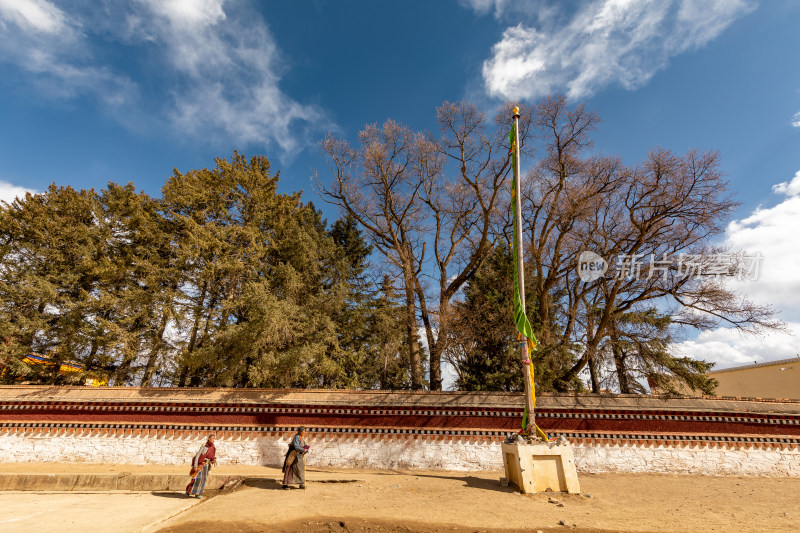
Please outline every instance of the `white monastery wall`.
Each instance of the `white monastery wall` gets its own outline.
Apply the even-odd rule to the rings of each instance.
[[[795,445],[761,443],[753,444],[721,442],[701,443],[653,441],[615,441],[588,439],[572,444],[578,471],[584,473],[616,472],[625,473],[664,473],[705,475],[800,476],[800,449]],[[306,440],[312,449],[306,460],[309,467],[342,467],[388,469],[421,469],[466,471],[503,470],[499,439],[484,437],[444,437],[440,436],[311,434]],[[0,459],[6,462],[72,462],[130,464],[188,464],[197,449],[205,440],[205,435],[196,431],[147,433],[135,432],[114,433],[9,431],[0,433]],[[218,462],[275,466],[280,464],[292,435],[288,433],[216,434]]]

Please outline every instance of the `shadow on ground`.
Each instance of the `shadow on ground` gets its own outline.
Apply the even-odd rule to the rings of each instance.
[[[248,478],[244,480],[243,485],[248,487],[259,488],[257,489],[275,490],[282,489],[282,484],[277,480],[269,478]]]
[[[185,492],[160,491],[159,491],[152,491],[151,494],[158,497],[177,499],[187,499],[185,500],[196,499],[189,496],[187,496]]]
[[[283,487],[281,482],[272,478],[265,478],[251,477],[244,480],[243,485],[245,486],[269,490],[282,489]],[[307,480],[306,483],[311,484],[323,483],[327,484],[364,482],[363,480],[353,479],[324,479],[322,480]],[[294,484],[290,488],[297,488]]]
[[[451,533],[528,533],[539,530],[549,533],[569,531],[573,533],[607,533],[606,530],[567,527],[524,529],[482,528],[455,526],[451,524],[428,524],[400,521],[367,520],[359,518],[345,518],[335,519],[321,517],[301,519],[277,524],[262,524],[241,521],[237,522],[195,521],[161,529],[158,533],[194,533],[198,531],[223,531],[233,533],[248,533],[261,532],[282,533],[438,533],[445,530]]]
[[[485,490],[489,490],[506,493],[520,492],[517,488],[512,486],[503,487],[499,484],[499,480],[490,479],[486,479],[474,476],[442,476],[431,474],[418,473],[416,477],[434,478],[465,482],[463,486]]]

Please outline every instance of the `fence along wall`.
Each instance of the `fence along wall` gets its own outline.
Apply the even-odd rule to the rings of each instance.
[[[279,465],[297,425],[309,428],[309,466],[326,466],[389,469],[502,470],[500,442],[520,424],[522,397],[514,394],[414,393],[192,389],[76,388],[0,387],[0,452],[5,462],[40,462],[63,461],[126,464],[185,464],[210,432],[216,433],[219,460],[224,463]],[[572,442],[579,472],[651,472],[723,475],[800,476],[800,402],[733,399],[689,398],[662,399],[640,396],[561,395],[539,397],[538,423],[552,435],[563,435]]]

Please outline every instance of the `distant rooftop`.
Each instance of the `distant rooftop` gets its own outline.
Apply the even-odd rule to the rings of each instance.
[[[770,366],[793,363],[800,363],[800,356],[791,358],[750,364],[732,367],[716,370],[709,371],[708,374],[712,374],[747,369]]]

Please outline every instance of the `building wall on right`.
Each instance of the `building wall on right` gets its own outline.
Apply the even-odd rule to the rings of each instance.
[[[709,372],[708,376],[715,379],[719,382],[715,392],[717,396],[788,399],[800,399],[800,358],[793,358],[770,362],[752,364]]]

